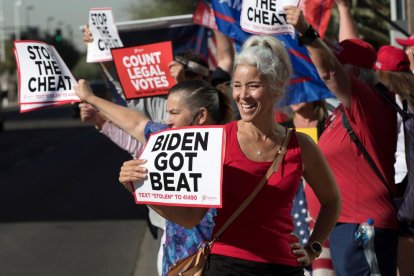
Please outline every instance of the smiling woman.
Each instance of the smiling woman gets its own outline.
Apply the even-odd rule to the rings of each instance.
[[[231,271],[233,275],[303,275],[302,265],[309,265],[321,252],[313,250],[324,242],[335,223],[340,209],[340,199],[335,180],[320,151],[310,137],[293,131],[288,141],[288,129],[273,121],[273,106],[283,95],[284,89],[290,79],[291,65],[287,52],[282,43],[273,37],[267,36],[253,36],[244,43],[241,53],[236,56],[233,78],[233,95],[242,119],[225,124],[226,141],[225,158],[223,167],[222,194],[223,208],[217,210],[217,215],[214,219],[214,233],[215,239],[204,275],[222,275]],[[307,245],[303,251],[292,236],[293,226],[290,210],[294,196],[302,176],[307,180],[323,206]],[[164,206],[150,206],[168,219],[189,228],[198,223],[206,211],[200,208]],[[278,152],[286,152],[278,169],[267,176],[267,182],[247,207],[226,229],[222,236],[220,230],[234,212],[255,189],[268,170]],[[256,238],[248,240],[246,233]],[[287,141],[287,146],[281,146]]]

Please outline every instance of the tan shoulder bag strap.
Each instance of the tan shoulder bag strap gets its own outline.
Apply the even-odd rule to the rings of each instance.
[[[258,193],[273,173],[277,171],[281,162],[282,161],[287,149],[291,134],[291,130],[287,129],[286,135],[282,145],[279,148],[277,152],[274,160],[272,164],[269,168],[265,175],[253,191],[238,208],[229,218],[221,228],[219,229],[214,238],[213,241],[217,240],[229,225],[235,220],[254,198]]]

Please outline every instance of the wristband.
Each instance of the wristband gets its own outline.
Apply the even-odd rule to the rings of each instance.
[[[319,33],[314,29],[312,25],[309,25],[309,27],[306,32],[301,35],[298,39],[300,47],[301,46],[306,45],[310,45],[313,41],[319,37],[320,37]]]

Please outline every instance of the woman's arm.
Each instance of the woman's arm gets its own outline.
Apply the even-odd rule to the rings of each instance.
[[[338,8],[340,22],[339,23],[339,41],[342,41],[346,39],[353,39],[358,38],[358,31],[354,21],[353,18],[349,5],[350,5],[349,0],[335,0],[336,3]]]
[[[192,228],[198,224],[203,218],[207,212],[209,208],[183,207],[166,206],[156,205],[148,205],[159,214],[165,218],[184,227],[188,228]],[[127,189],[133,193],[132,182],[145,180],[147,177],[147,169],[143,166],[147,161],[139,159],[135,160],[126,161],[121,168],[119,176],[119,180],[124,186]]]
[[[324,82],[328,88],[346,107],[350,107],[351,99],[351,83],[349,75],[333,53],[325,43],[318,37],[312,42],[305,46],[309,52],[310,57],[316,68],[320,77]],[[287,23],[293,25],[300,36],[303,36],[308,30],[310,26],[306,21],[301,10],[294,6],[286,6],[285,9]]]
[[[302,161],[304,165],[304,178],[313,190],[321,205],[320,211],[317,217],[314,229],[309,239],[308,244],[316,240],[322,244],[327,238],[330,232],[335,225],[339,216],[341,208],[341,200],[334,176],[329,167],[327,162],[318,147],[308,135],[297,133],[298,139],[302,153]]]
[[[149,120],[148,118],[141,114],[141,113],[119,105],[98,97],[94,94],[89,85],[85,80],[81,79],[74,87],[76,95],[84,101],[91,104],[101,112],[102,112],[105,117],[119,127],[124,130],[132,136],[143,144],[147,143],[146,142],[144,132],[145,127]]]

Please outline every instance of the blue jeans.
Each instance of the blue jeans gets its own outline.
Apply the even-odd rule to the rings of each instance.
[[[364,253],[364,248],[358,246],[354,239],[354,234],[360,224],[338,223],[330,234],[330,250],[336,276],[357,276],[362,275],[371,276],[371,268]],[[395,276],[397,273],[398,236],[398,231],[378,228],[375,228],[375,236],[374,240],[375,252],[381,276]]]

